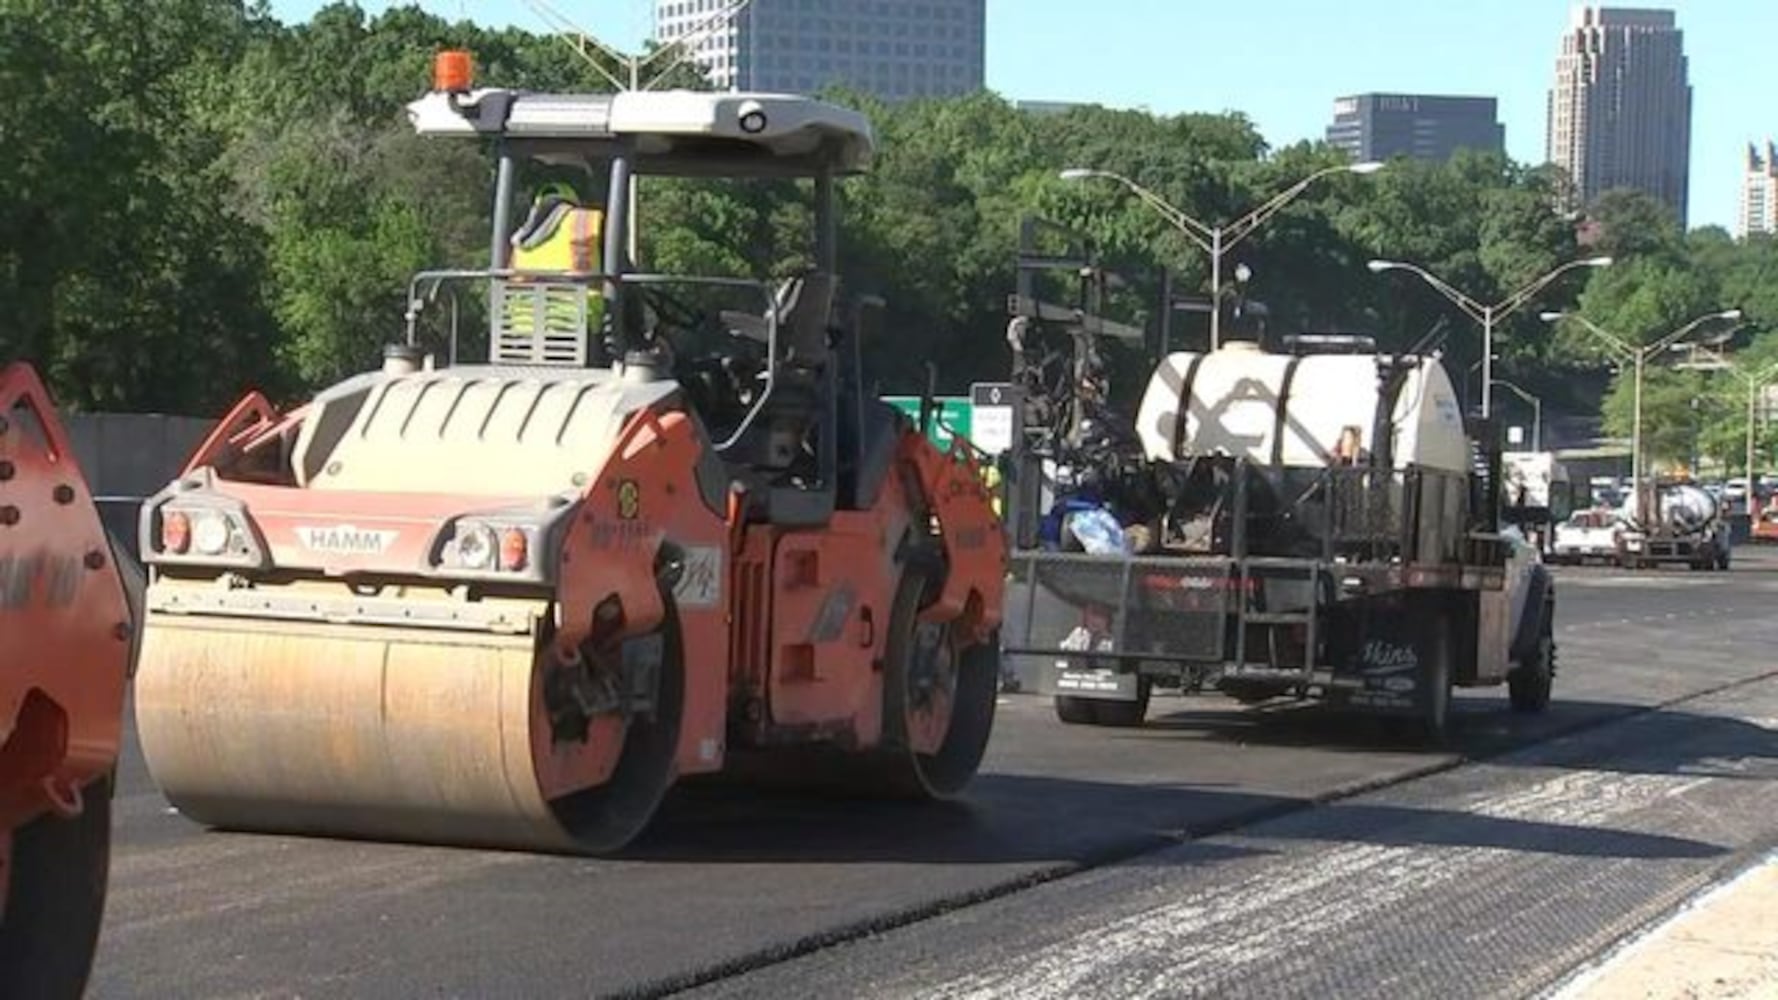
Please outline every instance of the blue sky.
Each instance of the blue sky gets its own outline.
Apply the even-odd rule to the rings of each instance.
[[[1542,162],[1547,95],[1559,39],[1572,5],[1564,0],[988,0],[988,87],[1010,98],[1099,102],[1163,112],[1240,110],[1250,116],[1274,145],[1321,136],[1336,96],[1368,90],[1498,96],[1510,154],[1517,159]],[[1694,91],[1690,222],[1694,225],[1733,225],[1746,143],[1778,134],[1772,61],[1778,58],[1778,0],[1675,0],[1659,5],[1678,12]],[[635,47],[650,31],[650,0],[551,0],[549,5],[619,47]],[[542,29],[544,24],[519,0],[426,0],[420,5],[443,15]],[[305,19],[323,4],[314,0],[273,0],[272,9],[285,20]],[[360,0],[369,11],[392,5],[383,0]]]

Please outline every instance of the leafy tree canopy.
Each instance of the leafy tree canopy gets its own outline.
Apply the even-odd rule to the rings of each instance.
[[[446,45],[472,49],[482,82],[542,90],[605,90],[620,68],[548,34],[454,22],[405,6],[372,16],[353,3],[333,3],[304,24],[279,24],[261,0],[163,0],[150,18],[126,0],[0,1],[0,89],[32,99],[0,103],[0,355],[38,362],[66,406],[214,412],[249,385],[294,398],[375,362],[381,345],[399,336],[407,281],[418,269],[479,264],[486,255],[492,163],[475,144],[426,143],[412,136],[401,109],[425,89],[432,55]],[[1248,293],[1270,305],[1273,328],[1371,332],[1392,348],[1414,343],[1443,320],[1446,360],[1457,380],[1481,358],[1478,326],[1417,277],[1366,270],[1373,257],[1417,263],[1484,304],[1498,303],[1565,261],[1604,252],[1617,266],[1568,274],[1495,326],[1501,373],[1544,397],[1547,411],[1603,409],[1608,425],[1622,427],[1623,387],[1612,388],[1609,351],[1576,323],[1544,324],[1541,310],[1574,310],[1632,343],[1649,343],[1698,314],[1738,305],[1748,321],[1735,346],[1749,365],[1778,359],[1778,342],[1756,332],[1778,328],[1778,245],[1706,229],[1686,234],[1654,200],[1632,192],[1609,192],[1578,219],[1558,211],[1558,172],[1467,151],[1442,164],[1398,160],[1374,176],[1327,175],[1229,250],[1224,274],[1249,267]],[[825,95],[869,114],[881,146],[876,170],[842,185],[842,257],[849,290],[885,296],[884,342],[869,345],[871,369],[887,392],[916,389],[933,363],[946,390],[1006,374],[1003,329],[1021,217],[1033,213],[1088,233],[1127,283],[1113,301],[1127,321],[1157,324],[1161,267],[1172,271],[1175,293],[1209,297],[1209,260],[1199,245],[1117,182],[1061,179],[1071,166],[1121,173],[1207,225],[1235,221],[1308,175],[1344,162],[1322,143],[1275,148],[1240,113],[1163,115],[1093,107],[1031,115],[990,93],[890,105],[838,89]],[[790,183],[650,179],[641,187],[642,255],[653,270],[770,278],[806,264],[807,192]],[[1728,376],[1660,371],[1651,377],[1643,402],[1663,456],[1688,454],[1694,437],[1723,452],[1743,393]],[[1204,343],[1203,315],[1177,315],[1174,347]],[[661,86],[704,86],[688,65],[676,66]]]

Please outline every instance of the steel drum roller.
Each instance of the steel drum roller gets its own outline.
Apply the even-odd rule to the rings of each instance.
[[[531,700],[535,637],[451,633],[393,628],[344,627],[154,615],[146,634],[134,695],[140,739],[148,765],[169,801],[191,819],[216,827],[545,850],[574,850],[584,847],[562,826],[540,790],[532,743]]]

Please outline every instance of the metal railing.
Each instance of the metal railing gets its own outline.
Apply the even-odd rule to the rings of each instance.
[[[410,347],[418,344],[418,321],[423,310],[449,288],[452,305],[449,364],[457,364],[457,290],[454,284],[487,281],[490,288],[490,358],[495,364],[523,353],[537,363],[561,367],[581,367],[588,364],[590,339],[602,332],[592,326],[586,300],[592,286],[654,287],[676,285],[758,292],[762,305],[759,314],[765,321],[767,363],[763,377],[764,383],[742,420],[725,440],[713,445],[719,453],[733,447],[752,427],[776,390],[781,305],[775,290],[765,282],[744,278],[643,273],[608,274],[600,272],[497,269],[443,269],[418,272],[409,282],[406,316],[406,341]],[[524,345],[518,331],[502,329],[504,300],[513,285],[535,295],[530,345]],[[582,329],[557,330],[549,324],[547,294],[550,289],[577,289],[575,312]],[[578,346],[570,346],[567,341],[578,334]],[[608,314],[601,309],[601,325]]]
[[[1459,558],[1468,526],[1462,514],[1468,487],[1462,474],[1416,467],[1395,469],[1354,466],[1284,468],[1228,458],[1222,493],[1196,508],[1216,519],[1207,548],[1106,555],[1027,548],[1013,554],[1012,571],[1024,626],[1009,633],[1008,651],[1020,655],[1060,655],[1071,659],[1146,660],[1175,663],[1247,663],[1251,625],[1302,626],[1306,631],[1305,650],[1314,651],[1323,626],[1319,617],[1343,566],[1369,565],[1397,569],[1422,562],[1449,563]],[[1090,636],[1092,647],[1077,647],[1080,636]]]

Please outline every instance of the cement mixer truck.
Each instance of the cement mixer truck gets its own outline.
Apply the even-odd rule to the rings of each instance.
[[[1549,702],[1555,665],[1553,583],[1531,543],[1499,522],[1501,475],[1496,435],[1485,425],[1466,426],[1448,376],[1435,356],[1381,354],[1367,337],[1295,337],[1277,352],[1239,339],[1207,353],[1170,353],[1152,370],[1133,427],[1114,419],[1099,392],[1081,394],[1081,365],[1053,364],[1059,344],[1093,345],[1094,318],[1021,300],[1014,376],[1041,411],[1018,458],[1009,614],[1008,653],[1051,661],[1056,715],[1065,723],[1110,726],[1141,725],[1155,687],[1219,691],[1250,704],[1293,696],[1390,716],[1421,736],[1443,733],[1455,687],[1508,686],[1514,709],[1540,712]]]
[[[1721,517],[1719,504],[1706,490],[1687,482],[1658,482],[1639,493],[1653,495],[1654,517],[1643,517],[1637,492],[1627,500],[1623,512],[1624,519],[1632,526],[1622,534],[1623,561],[1626,567],[1634,569],[1683,564],[1697,571],[1728,570],[1731,562],[1731,546],[1728,527]]]

